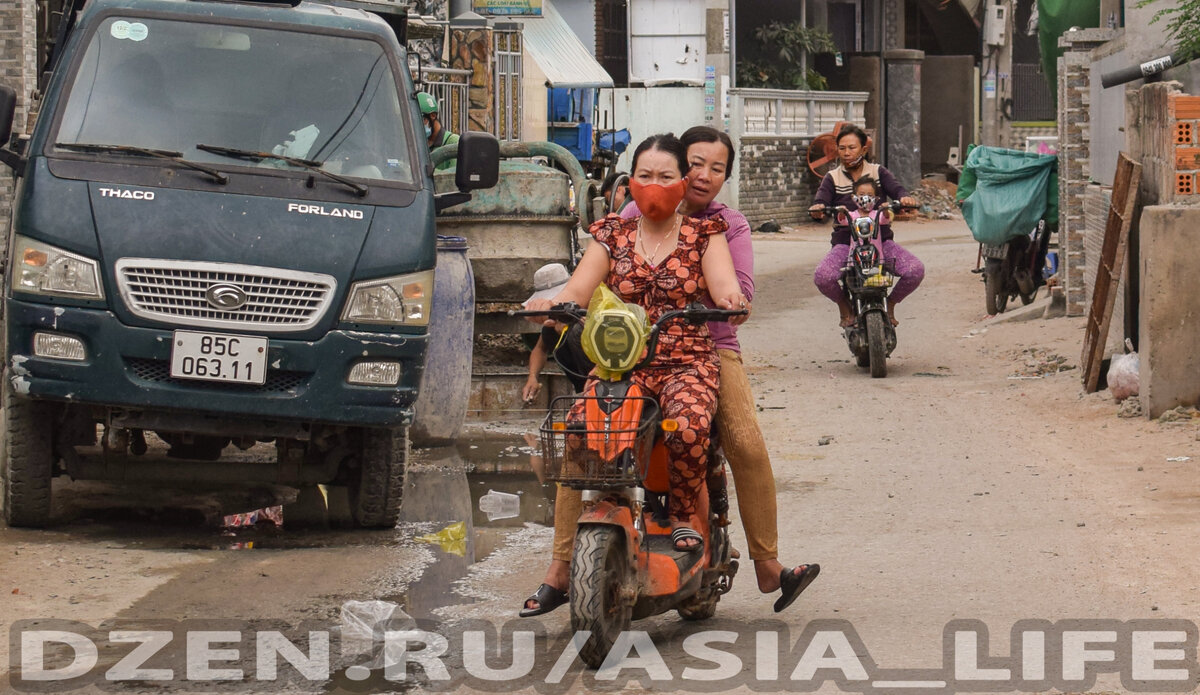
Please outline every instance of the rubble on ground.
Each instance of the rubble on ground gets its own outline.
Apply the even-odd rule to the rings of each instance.
[[[1134,398],[1126,398],[1121,404],[1117,412],[1118,417],[1123,418],[1135,418],[1142,417],[1143,413],[1142,407],[1140,399]]]
[[[918,212],[921,217],[928,219],[956,219],[962,217],[958,207],[954,201],[958,186],[947,181],[935,179],[923,179],[919,189],[913,192],[913,196],[922,205]]]
[[[1193,406],[1179,406],[1161,414],[1158,418],[1158,422],[1162,423],[1187,422],[1200,417],[1200,412]]]
[[[1068,364],[1068,358],[1043,348],[1034,347],[1025,349],[1014,355],[1016,359],[1021,360],[1024,365],[1014,370],[1013,377],[1040,377],[1076,369],[1076,365]]]

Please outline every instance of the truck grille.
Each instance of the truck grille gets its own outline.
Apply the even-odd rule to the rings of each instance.
[[[277,393],[295,391],[306,386],[309,375],[303,372],[268,370],[265,384],[243,384],[174,378],[170,376],[170,365],[168,361],[142,358],[126,358],[126,362],[130,370],[137,378],[148,382],[181,385],[194,389],[206,389],[230,392]]]
[[[333,298],[337,280],[328,275],[236,264],[177,261],[157,259],[127,258],[116,262],[116,271],[120,294],[129,310],[136,316],[185,326],[243,329],[265,332],[293,331],[307,329],[319,322]],[[245,301],[235,307],[223,307],[210,299],[210,288],[219,287]]]

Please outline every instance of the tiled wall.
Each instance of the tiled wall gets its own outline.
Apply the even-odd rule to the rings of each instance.
[[[1085,245],[1084,199],[1090,179],[1090,117],[1091,51],[1111,39],[1111,31],[1098,29],[1066,32],[1059,40],[1059,45],[1065,49],[1058,61],[1058,97],[1059,219],[1060,271],[1066,296],[1067,316],[1079,316],[1087,312],[1091,297],[1085,278],[1087,273],[1087,259]]]

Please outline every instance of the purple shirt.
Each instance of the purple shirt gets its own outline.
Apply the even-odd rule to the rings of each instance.
[[[741,213],[719,202],[712,201],[702,212],[691,216],[700,219],[707,219],[717,216],[723,217],[729,227],[725,235],[731,254],[736,275],[742,292],[752,302],[754,293],[753,260],[750,225]],[[740,353],[740,345],[737,339],[737,327],[725,322],[709,322],[708,328],[717,349],[727,349]],[[630,202],[619,214],[624,220],[642,215],[635,202]],[[714,306],[711,298],[705,303]]]

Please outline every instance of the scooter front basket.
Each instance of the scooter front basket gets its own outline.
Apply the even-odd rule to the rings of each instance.
[[[609,399],[584,396],[556,399],[540,429],[546,479],[577,489],[617,489],[641,484],[646,474],[656,436],[660,430],[659,410],[656,400],[646,397],[628,397],[615,404]]]

